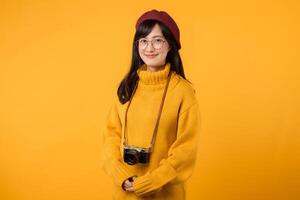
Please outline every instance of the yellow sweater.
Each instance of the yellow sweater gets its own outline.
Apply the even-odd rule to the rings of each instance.
[[[163,108],[153,151],[150,156],[150,161],[147,165],[138,163],[134,165],[129,165],[123,161],[123,131],[126,107],[129,105],[127,101],[123,106],[118,100],[117,94],[114,96],[112,105],[108,112],[106,124],[103,132],[102,161],[104,171],[113,179],[113,199],[121,200],[130,199],[134,200],[139,199],[149,199],[178,200],[185,199],[185,183],[192,174],[196,160],[197,148],[197,140],[200,129],[200,115],[198,102],[195,95],[195,91],[191,84],[173,71],[172,73]],[[145,64],[140,67],[137,72],[140,80],[127,114],[127,144],[139,147],[149,148],[164,88],[167,80],[167,76],[170,70],[170,65],[168,62],[163,70],[152,72],[147,70]],[[123,190],[121,186],[124,180],[134,175],[138,176],[133,183],[134,192],[127,192]]]

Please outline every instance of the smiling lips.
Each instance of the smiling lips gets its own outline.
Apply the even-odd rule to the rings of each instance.
[[[146,57],[151,58],[153,58],[157,56],[157,54],[148,54],[150,55],[146,55]]]

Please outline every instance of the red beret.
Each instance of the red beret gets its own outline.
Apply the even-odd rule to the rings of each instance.
[[[162,23],[168,27],[175,39],[177,43],[179,49],[181,48],[180,39],[180,32],[178,27],[176,23],[169,14],[164,11],[159,11],[154,9],[149,11],[148,11],[141,15],[137,21],[136,24],[135,28],[137,29],[138,27],[143,21],[151,19],[156,20]]]

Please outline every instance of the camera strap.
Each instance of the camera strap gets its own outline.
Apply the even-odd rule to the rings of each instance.
[[[172,72],[170,69],[168,76],[165,88],[163,94],[160,106],[156,123],[153,133],[151,142],[149,150],[152,152],[154,145],[158,128],[160,118],[164,102],[171,77],[172,73]],[[135,92],[136,91],[139,79],[138,79],[136,83],[133,91],[131,96],[127,107],[125,113],[125,117],[124,134],[124,139],[123,144],[126,145],[127,145],[126,131],[127,123],[127,113],[133,97]]]

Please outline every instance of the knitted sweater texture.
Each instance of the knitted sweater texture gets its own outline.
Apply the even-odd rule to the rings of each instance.
[[[171,71],[171,77],[160,119],[156,138],[154,148],[150,156],[150,160],[148,164],[141,164],[129,165],[123,161],[123,136],[124,130],[125,112],[128,102],[121,104],[118,99],[117,95],[115,95],[108,113],[103,131],[102,159],[103,169],[113,180],[113,199],[119,200],[132,199],[130,200],[144,199],[183,200],[186,198],[185,189],[186,182],[193,173],[197,155],[197,150],[198,138],[200,130],[200,116],[199,105],[195,94],[195,90],[191,84],[174,71]],[[127,114],[127,144],[139,147],[148,148],[150,145],[165,85],[167,81],[167,77],[170,70],[170,63],[166,63],[164,69],[154,72],[148,71],[145,64],[141,65],[137,71],[139,78],[138,86],[134,95]],[[134,192],[127,192],[122,189],[122,183],[131,176],[137,176],[133,183]]]

